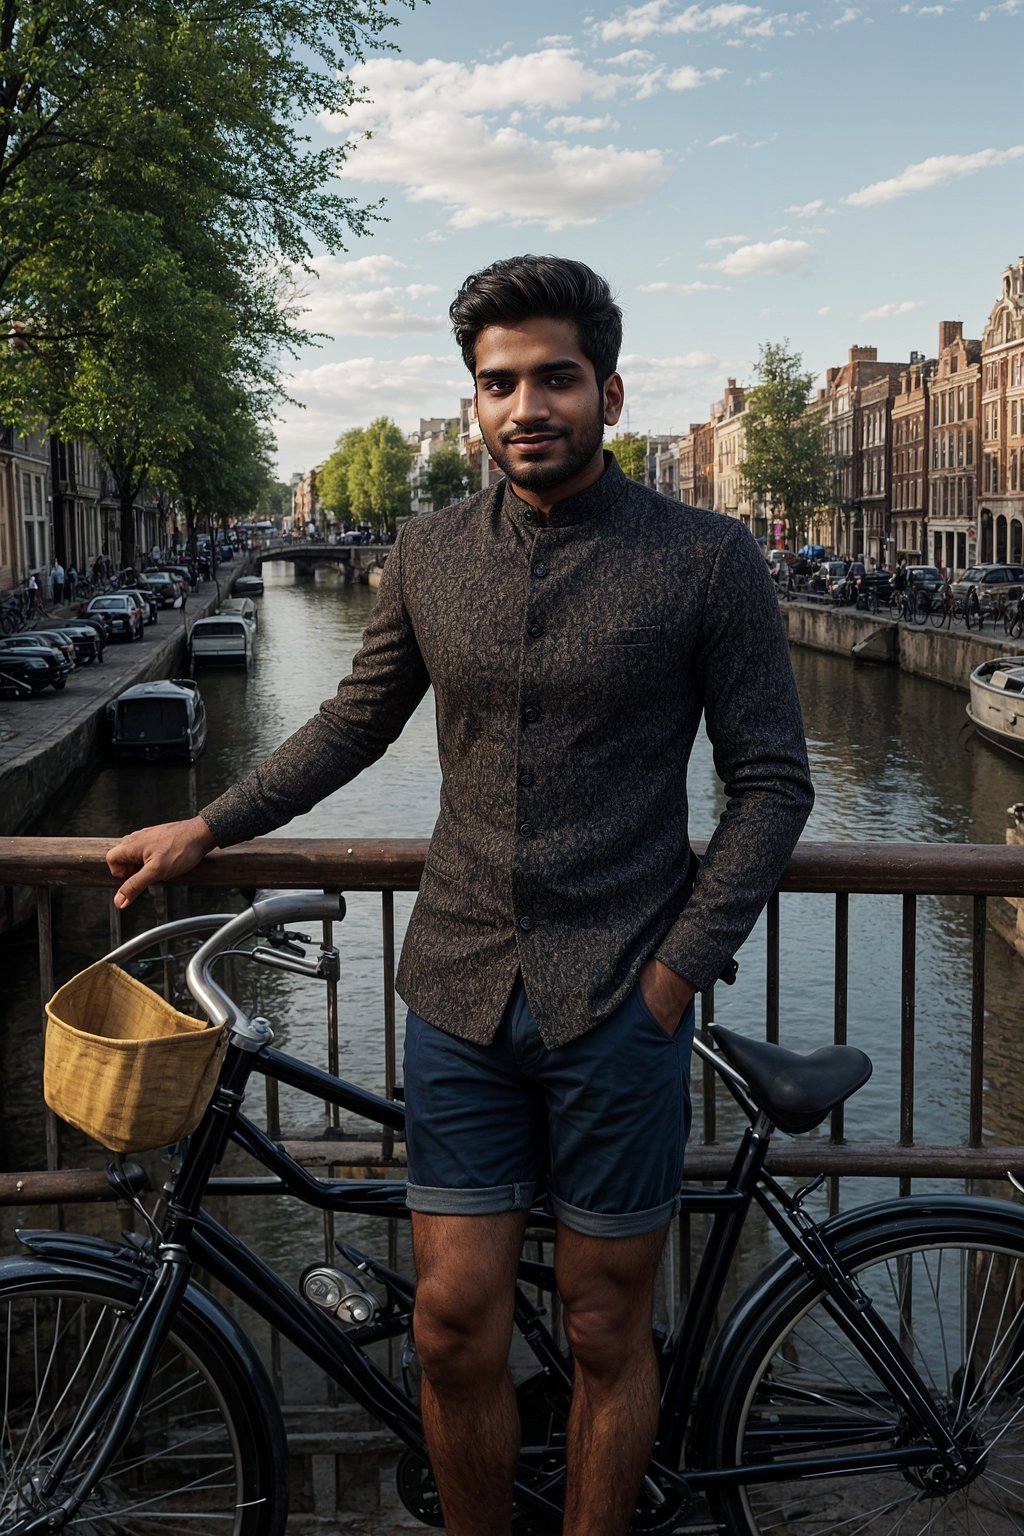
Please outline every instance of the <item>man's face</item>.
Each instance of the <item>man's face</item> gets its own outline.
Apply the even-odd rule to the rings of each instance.
[[[575,325],[567,321],[541,317],[506,326],[494,325],[483,328],[476,342],[476,406],[482,434],[494,460],[525,499],[542,508],[576,493],[595,481],[603,471],[602,447],[604,426],[615,424],[621,411],[623,394],[620,377],[615,373],[599,388],[593,366],[582,352]]]

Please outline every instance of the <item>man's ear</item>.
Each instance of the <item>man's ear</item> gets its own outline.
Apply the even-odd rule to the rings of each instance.
[[[620,375],[616,371],[606,379],[603,386],[604,423],[609,426],[614,425],[619,421],[624,403],[624,386]]]

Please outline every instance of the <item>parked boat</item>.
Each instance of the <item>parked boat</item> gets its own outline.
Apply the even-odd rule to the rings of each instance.
[[[221,603],[219,611],[223,614],[238,616],[250,623],[255,631],[258,624],[258,609],[251,597],[235,597],[224,599]]]
[[[1024,760],[1024,653],[983,662],[973,671],[970,678],[970,702],[967,708],[968,719],[985,739]]]
[[[250,597],[262,596],[264,592],[264,585],[262,577],[257,575],[245,575],[237,577],[233,586],[233,592],[236,597]]]
[[[219,615],[197,620],[192,627],[189,640],[192,665],[231,665],[249,668],[254,657],[254,626],[244,618],[235,614],[223,613]]]
[[[138,684],[122,692],[107,708],[112,730],[112,748],[117,755],[152,760],[163,758],[184,758],[193,763],[206,746],[207,728],[205,705],[196,683],[191,679],[170,679]]]

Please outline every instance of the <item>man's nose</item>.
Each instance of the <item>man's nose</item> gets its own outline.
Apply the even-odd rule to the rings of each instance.
[[[524,380],[518,385],[513,400],[513,419],[518,423],[526,423],[548,418],[550,414],[546,393],[536,381]]]

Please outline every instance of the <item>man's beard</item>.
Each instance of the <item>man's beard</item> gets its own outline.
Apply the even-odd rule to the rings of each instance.
[[[601,447],[604,436],[604,422],[600,415],[595,414],[594,418],[581,432],[568,454],[551,463],[513,463],[507,440],[492,442],[483,434],[486,445],[493,459],[512,484],[533,491],[549,490],[569,481],[587,467]],[[526,431],[511,436],[530,436]],[[567,438],[571,435],[563,431],[560,435]]]

